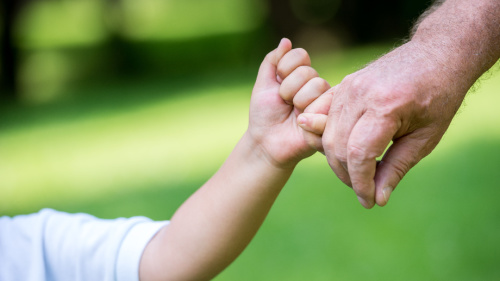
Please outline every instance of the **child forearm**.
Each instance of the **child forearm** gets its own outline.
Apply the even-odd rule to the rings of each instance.
[[[297,108],[290,102],[285,102],[284,98],[301,100],[300,108],[304,108],[331,87],[310,66],[310,58],[303,49],[293,49],[289,40],[283,39],[277,48],[267,55],[261,65],[253,91],[250,104],[248,129],[231,154],[216,174],[183,204],[174,215],[170,224],[162,229],[147,245],[140,263],[140,280],[208,280],[215,276],[233,261],[243,250],[251,240],[261,225],[278,195],[288,179],[297,163],[315,152],[314,147],[310,147],[304,138],[304,133],[297,125]],[[320,135],[313,138],[320,139]]]
[[[181,206],[172,218],[170,225],[161,230],[150,243],[146,249],[141,262],[141,280],[206,280],[212,278],[234,260],[244,249],[258,230],[276,198],[291,174],[293,167],[285,169],[276,167],[265,158],[259,150],[257,146],[246,133],[224,164],[216,174]],[[152,270],[151,266],[160,268],[163,270]],[[163,273],[165,276],[155,275],[149,275]]]

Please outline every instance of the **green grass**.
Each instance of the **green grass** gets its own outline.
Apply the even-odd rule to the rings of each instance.
[[[330,170],[323,156],[315,155],[301,163],[278,199],[263,227],[249,247],[217,280],[498,280],[500,276],[498,261],[500,257],[500,207],[496,203],[500,195],[498,172],[500,165],[500,117],[496,105],[500,103],[500,78],[498,74],[482,82],[478,90],[467,98],[467,105],[462,109],[437,149],[410,172],[394,193],[388,206],[367,211],[358,204],[353,192],[339,181]],[[178,206],[218,168],[246,128],[249,97],[257,65],[251,71],[231,72],[202,77],[190,77],[183,81],[148,81],[141,83],[127,82],[96,86],[74,90],[73,97],[48,105],[2,108],[0,119],[0,215],[10,215],[33,212],[45,207],[71,212],[87,212],[103,218],[143,215],[159,220],[168,219]],[[383,45],[337,53],[312,55],[314,64],[322,75],[334,84],[346,75],[388,49]]]

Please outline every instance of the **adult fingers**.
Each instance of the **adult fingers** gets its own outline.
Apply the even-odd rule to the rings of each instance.
[[[328,113],[328,119],[322,139],[324,150],[328,163],[339,179],[347,185],[352,186],[348,171],[347,170],[346,165],[342,165],[341,160],[346,162],[346,157],[343,159],[339,159],[337,155],[337,137],[338,139],[337,127],[343,124],[339,124],[339,119],[344,107],[344,102],[346,95],[340,90],[340,86],[336,86],[333,94],[331,104]]]
[[[388,118],[375,117],[365,113],[359,120],[353,128],[347,144],[347,160],[348,170],[353,189],[357,195],[360,202],[365,208],[370,208],[374,206],[375,202],[375,176],[377,163],[376,158],[382,154],[398,130],[400,125],[396,122]]]
[[[409,170],[428,154],[437,143],[429,140],[426,129],[421,129],[394,141],[390,148],[388,149],[383,158],[378,165],[375,177],[376,193],[375,198],[378,205],[383,206],[387,204],[392,192]]]
[[[263,90],[276,85],[277,81],[277,65],[279,61],[287,52],[291,50],[292,46],[290,40],[283,38],[280,43],[276,49],[267,54],[260,66],[256,82],[254,88],[258,90]]]
[[[283,80],[280,86],[279,93],[283,100],[288,101],[286,102],[292,105],[294,98],[301,88],[305,86],[310,80],[319,76],[317,72],[311,67],[307,66],[301,66],[297,65],[294,71]]]
[[[357,104],[345,103],[339,113],[335,111],[332,115],[338,117],[334,119],[338,121],[336,121],[336,125],[334,128],[334,133],[333,137],[334,141],[334,154],[340,165],[344,166],[344,169],[348,171],[348,142],[354,127],[359,120],[362,114],[362,108],[358,108]]]
[[[328,116],[324,114],[304,113],[303,113],[298,116],[297,121],[300,127],[306,131],[321,136],[324,132]]]
[[[310,104],[319,97],[326,91],[330,88],[329,83],[325,80],[319,77],[315,77],[310,80],[301,88],[299,90],[296,94],[293,99],[293,103],[295,107],[302,111]]]

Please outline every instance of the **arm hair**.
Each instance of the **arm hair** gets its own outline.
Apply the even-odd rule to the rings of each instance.
[[[423,22],[425,18],[426,18],[431,14],[437,10],[445,1],[446,0],[435,0],[432,5],[419,16],[413,25],[410,31],[410,37],[409,35],[410,40],[411,40],[416,32],[421,22]]]

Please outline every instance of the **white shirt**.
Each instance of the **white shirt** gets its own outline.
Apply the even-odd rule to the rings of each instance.
[[[33,281],[67,281],[71,280],[88,281],[137,281],[140,258],[146,245],[162,226],[169,222],[156,222],[144,217],[122,218],[111,220],[99,219],[87,214],[70,214],[59,212],[49,209],[43,209],[39,213],[12,217],[0,217],[0,281],[24,280]]]

